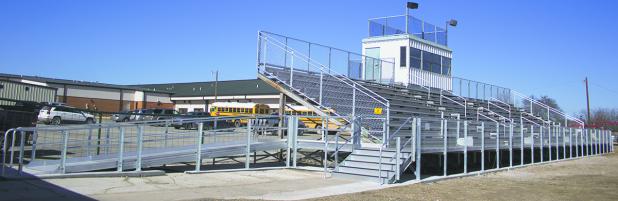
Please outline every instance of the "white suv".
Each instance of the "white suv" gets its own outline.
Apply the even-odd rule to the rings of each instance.
[[[63,106],[44,106],[40,111],[38,115],[38,121],[47,124],[59,125],[65,123],[88,123],[90,124],[95,123],[95,119],[94,115],[81,111],[75,108]]]

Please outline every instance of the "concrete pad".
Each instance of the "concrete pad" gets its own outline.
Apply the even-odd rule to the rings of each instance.
[[[206,199],[258,199],[291,200],[304,199],[383,188],[378,183],[345,178],[334,177],[321,171],[315,171],[292,169],[277,169],[275,170],[265,170],[230,172],[222,172],[198,174],[170,173],[161,176],[143,177],[110,177],[88,178],[58,178],[39,180],[28,180],[0,181],[1,194],[7,193],[11,195],[8,199],[30,200],[35,199],[61,199],[73,196],[82,196],[87,199],[106,200],[183,200]],[[61,194],[62,190],[67,191],[69,195]],[[30,183],[40,183],[34,186]]]

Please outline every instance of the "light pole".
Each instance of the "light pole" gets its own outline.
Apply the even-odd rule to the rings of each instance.
[[[446,22],[445,31],[445,44],[447,47],[448,43],[448,27],[451,26],[456,27],[458,23],[458,21],[454,19],[452,19]]]
[[[418,3],[412,2],[407,2],[406,9],[406,16],[405,14],[406,20],[405,18],[406,26],[406,34],[409,34],[409,10],[412,9],[418,9]]]
[[[215,77],[215,81],[214,96],[214,102],[217,102],[218,86],[218,70],[214,70],[216,71],[212,71],[212,73]]]

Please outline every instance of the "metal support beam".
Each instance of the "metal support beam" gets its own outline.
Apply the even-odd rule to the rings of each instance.
[[[248,121],[247,122],[246,144],[245,157],[245,169],[249,169],[250,167],[250,162],[251,146],[252,128],[252,123],[254,123],[250,120]]]
[[[484,126],[484,122],[481,122],[481,159],[481,172],[484,172],[485,170],[485,137]]]
[[[198,172],[200,171],[202,162],[202,155],[203,129],[203,123],[199,123],[198,126],[198,128],[196,134],[196,143],[197,147],[196,152],[195,171]]]
[[[535,163],[534,158],[535,160],[534,153],[535,148],[534,143],[535,139],[534,138],[534,125],[531,125],[530,128],[531,144],[531,163],[529,164],[533,164]]]
[[[124,148],[124,144],[125,128],[123,127],[120,128],[119,141],[119,145],[118,143],[119,148],[118,155],[117,170],[118,172],[122,172],[123,170],[123,166]]]
[[[421,180],[421,143],[422,136],[421,129],[421,119],[419,118],[416,123],[417,134],[416,137],[416,162],[415,172],[416,180],[419,181]]]
[[[539,151],[541,152],[541,164],[543,161],[543,152],[544,150],[542,149],[545,149],[545,145],[543,144],[546,144],[542,142],[546,140],[544,139],[543,138],[543,127],[541,127],[543,126],[539,127],[539,135],[541,135],[541,141],[540,143],[541,147]]]
[[[68,144],[69,138],[69,134],[67,130],[63,131],[63,140],[61,156],[60,171],[63,174],[67,173],[66,172],[66,165]],[[15,135],[13,135],[13,138],[15,138]]]
[[[509,127],[509,167],[512,167],[513,165],[513,125],[512,120]]]
[[[142,159],[143,143],[143,139],[144,127],[145,126],[141,125],[138,127],[137,140],[137,159],[135,165],[135,171],[141,171],[142,165]]]
[[[467,168],[467,164],[468,158],[467,153],[468,155],[468,121],[464,121],[464,165],[463,170],[464,168],[464,174],[466,174],[468,173]]]
[[[447,176],[448,172],[447,171],[447,163],[448,145],[447,126],[447,120],[443,119],[441,121],[441,132],[443,136],[443,176]]]
[[[499,169],[500,167],[500,125],[497,121],[496,124],[496,146],[495,150],[496,154],[496,169]]]

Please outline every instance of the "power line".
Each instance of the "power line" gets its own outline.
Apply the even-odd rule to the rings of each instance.
[[[598,87],[606,90],[613,93],[618,94],[618,90],[611,89],[607,87],[605,87],[596,83],[590,82],[589,83],[591,84]]]

